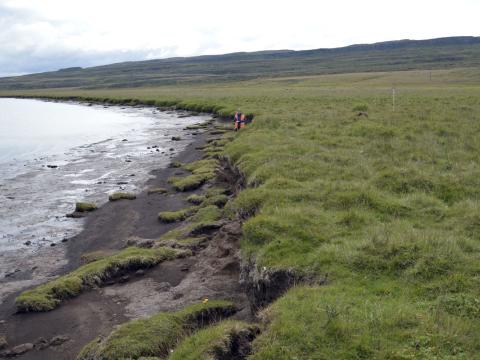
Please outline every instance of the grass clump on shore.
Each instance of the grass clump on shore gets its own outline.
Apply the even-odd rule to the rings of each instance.
[[[136,195],[131,193],[125,192],[116,192],[110,195],[109,196],[109,201],[116,201],[125,199],[126,200],[132,200],[136,199]]]
[[[83,348],[76,360],[99,359],[107,360],[136,359],[143,357],[156,357],[165,358],[183,337],[187,336],[195,330],[211,324],[231,315],[236,311],[232,303],[225,301],[210,301],[205,304],[194,304],[178,312],[168,313],[163,312],[146,319],[135,320],[125,323],[115,330],[105,339],[96,339]]]
[[[102,258],[84,265],[74,271],[49,282],[45,284],[23,292],[17,297],[15,301],[18,312],[39,312],[52,310],[60,305],[62,301],[76,296],[86,289],[96,285],[100,285],[106,281],[121,275],[126,272],[153,267],[163,261],[173,259],[177,257],[185,255],[185,251],[164,247],[152,249],[146,249],[133,247],[129,247],[114,255]]]
[[[199,205],[203,203],[205,201],[206,197],[202,195],[195,194],[191,194],[187,199],[187,201],[195,205]]]
[[[96,204],[87,202],[77,202],[75,207],[75,211],[78,212],[90,212],[96,210],[97,208]]]
[[[168,192],[168,190],[164,188],[150,188],[152,189],[148,189],[147,193],[150,195],[151,194],[164,194]]]
[[[245,356],[248,355],[248,348],[240,348],[243,346],[249,346],[249,343],[255,338],[259,331],[257,326],[238,321],[227,320],[221,322],[215,326],[207,327],[187,337],[178,345],[167,359],[170,360],[201,360],[224,359],[235,359],[241,355]]]
[[[177,191],[188,191],[197,189],[201,186],[207,181],[211,179],[215,176],[215,172],[217,165],[217,161],[213,159],[206,160],[201,160],[190,163],[182,166],[193,174],[185,177],[172,177],[168,180],[174,187]]]
[[[160,212],[158,215],[158,219],[163,222],[165,223],[169,223],[181,221],[185,220],[188,217],[192,215],[197,211],[197,207],[192,207],[184,209],[183,209],[176,211],[168,211]]]

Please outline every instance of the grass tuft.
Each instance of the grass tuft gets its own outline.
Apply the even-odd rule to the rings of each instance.
[[[147,249],[130,247],[117,254],[99,259],[82,266],[72,272],[58,278],[45,284],[23,292],[16,298],[15,302],[18,312],[37,312],[50,311],[57,307],[65,300],[76,296],[86,289],[99,285],[126,272],[153,267],[163,261],[173,259],[177,257],[185,255],[184,251],[164,247],[152,249]]]
[[[137,359],[141,357],[156,357],[165,358],[181,339],[197,329],[208,325],[231,315],[236,311],[232,303],[224,301],[210,301],[205,304],[195,304],[175,313],[160,313],[149,318],[131,321],[124,324],[114,331],[106,339],[97,339],[85,346],[78,356],[76,360],[99,359],[108,360],[131,359]]]
[[[116,192],[110,195],[109,196],[109,201],[116,201],[124,199],[127,200],[132,200],[136,199],[136,195],[131,193],[123,192]]]
[[[170,360],[205,360],[229,358],[237,358],[233,356],[248,355],[245,349],[238,349],[241,345],[246,346],[258,334],[259,330],[257,326],[237,321],[225,320],[214,326],[205,328],[197,332],[186,338],[178,345],[167,359]]]
[[[147,193],[150,195],[151,194],[164,194],[168,192],[168,190],[164,188],[152,188],[150,189],[149,189]]]
[[[176,211],[168,211],[160,212],[158,215],[158,219],[163,222],[165,223],[169,223],[181,221],[185,220],[188,217],[192,215],[197,211],[197,207],[191,207],[189,208]]]
[[[97,207],[94,203],[82,202],[77,202],[75,207],[75,211],[78,212],[89,212],[93,211],[97,209]]]

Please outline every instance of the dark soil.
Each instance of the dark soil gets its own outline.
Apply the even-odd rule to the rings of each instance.
[[[122,282],[85,292],[76,298],[68,301],[53,311],[41,313],[15,314],[14,298],[19,294],[12,294],[0,307],[0,335],[5,334],[9,344],[8,349],[27,343],[43,343],[59,335],[66,336],[69,340],[55,346],[51,345],[41,350],[37,348],[15,358],[25,360],[47,359],[52,360],[74,359],[84,345],[99,335],[107,335],[116,325],[131,319],[150,315],[160,311],[173,311],[205,298],[233,300],[240,310],[235,317],[244,319],[249,317],[247,299],[239,284],[239,263],[238,246],[240,224],[233,224],[234,232],[222,228],[211,234],[207,247],[193,256],[164,263],[148,271],[130,274]],[[147,188],[163,187],[169,190],[167,194],[148,194],[147,190],[137,195],[137,199],[109,202],[88,216],[84,230],[64,244],[67,248],[68,263],[59,274],[66,273],[80,266],[82,254],[99,250],[117,250],[124,247],[129,237],[156,239],[179,224],[160,223],[156,215],[161,211],[174,211],[191,205],[185,200],[192,192],[180,193],[174,191],[167,181],[169,177],[185,171],[177,168],[166,168],[153,171],[154,178],[148,182]],[[186,163],[200,159],[204,155],[200,149],[211,136],[208,132],[214,130],[212,125],[205,134],[201,134],[178,156],[171,160]]]

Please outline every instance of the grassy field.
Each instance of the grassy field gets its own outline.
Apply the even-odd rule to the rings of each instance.
[[[246,175],[249,186],[226,209],[254,215],[243,225],[242,256],[255,258],[258,268],[288,268],[313,277],[328,277],[326,286],[298,285],[262,312],[265,330],[254,342],[254,359],[480,359],[480,347],[480,69],[466,69],[287,77],[217,84],[127,89],[30,91],[23,94],[119,99],[137,99],[159,104],[175,103],[185,108],[215,110],[225,115],[240,107],[242,111],[255,114],[255,123],[237,135],[223,150]],[[396,108],[392,109],[392,87],[396,87]]]

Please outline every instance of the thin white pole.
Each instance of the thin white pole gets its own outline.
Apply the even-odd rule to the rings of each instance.
[[[392,88],[392,107],[394,113],[395,111],[395,97],[396,93],[395,88]]]

